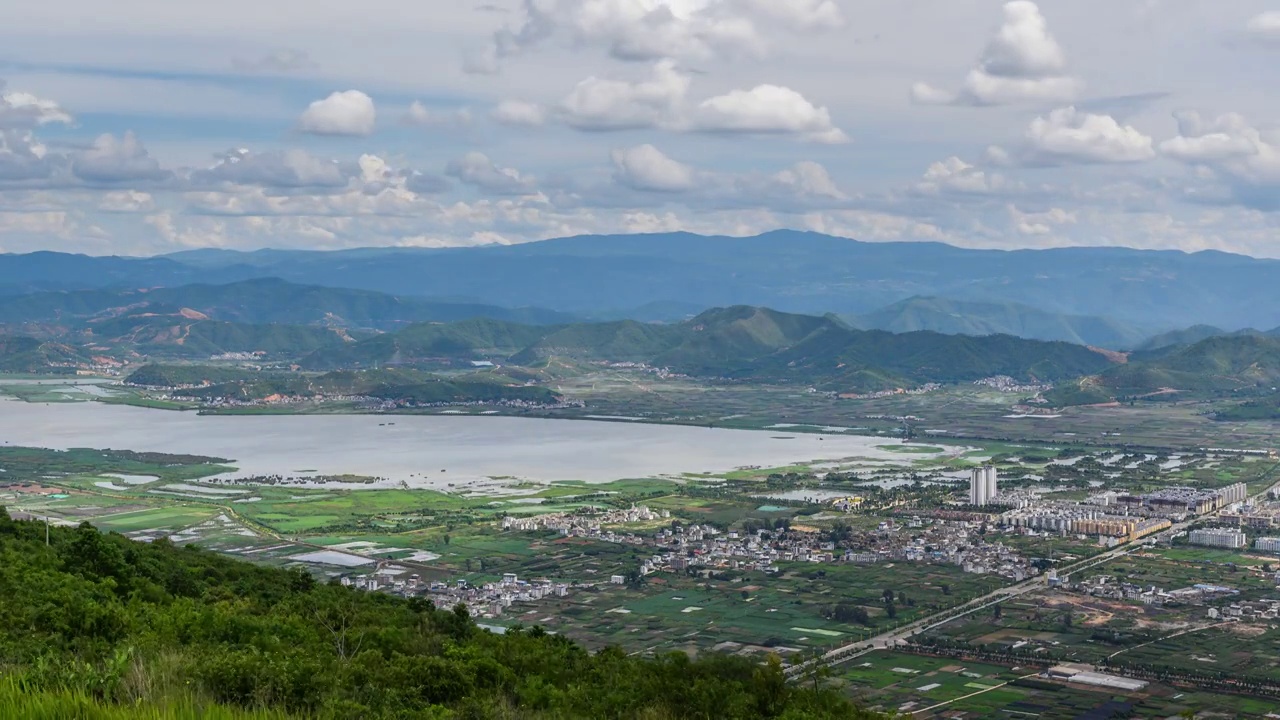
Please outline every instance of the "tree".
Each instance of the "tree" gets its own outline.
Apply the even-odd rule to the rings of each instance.
[[[897,615],[897,609],[895,605],[891,599],[886,605],[886,614],[889,619],[895,619]]]
[[[999,620],[1002,616],[1002,606],[999,604],[995,604],[993,610],[993,619]]]

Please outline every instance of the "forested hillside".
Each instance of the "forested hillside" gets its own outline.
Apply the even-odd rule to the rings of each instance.
[[[681,652],[652,660],[630,657],[612,648],[592,655],[571,641],[533,628],[496,635],[477,628],[464,612],[318,582],[303,572],[264,568],[161,540],[144,545],[85,526],[53,530],[46,548],[44,524],[12,521],[0,508],[0,668],[0,709],[53,718],[80,703],[74,717],[98,717],[95,712],[115,709],[111,717],[180,717],[173,708],[186,708],[182,717],[207,717],[212,708],[272,711],[271,717],[374,718],[643,718],[647,719],[872,718],[829,690],[785,683],[779,664],[718,655],[692,660]]]
[[[628,321],[534,327],[483,319],[450,324],[423,324],[338,347],[322,348],[300,362],[305,369],[368,368],[426,363],[441,360],[494,360],[535,367],[553,360],[627,362],[643,363],[698,377],[809,384],[832,390],[881,390],[933,382],[967,382],[998,374],[1034,381],[1053,381],[1101,372],[1112,364],[1107,357],[1086,347],[1062,342],[1041,342],[1006,336],[973,337],[923,332],[902,334],[852,329],[833,316],[805,316],[752,307],[740,306],[711,310],[677,325],[651,325]]]

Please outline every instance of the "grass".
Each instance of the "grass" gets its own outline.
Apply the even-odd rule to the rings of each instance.
[[[180,507],[174,506],[128,512],[116,515],[106,515],[95,519],[93,523],[103,529],[118,532],[129,532],[156,529],[174,530],[191,526],[202,522],[217,514],[213,509]]]
[[[107,704],[83,692],[75,690],[33,690],[25,688],[11,678],[0,682],[0,717],[27,720],[286,720],[294,716],[275,711],[248,710],[231,708],[186,697],[156,702],[141,702],[125,705]]]

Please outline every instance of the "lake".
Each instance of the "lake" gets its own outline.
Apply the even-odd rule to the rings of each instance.
[[[78,447],[206,455],[234,459],[238,476],[279,474],[284,476],[349,474],[380,477],[418,487],[442,488],[496,478],[538,481],[573,480],[595,482],[709,472],[719,473],[746,466],[781,467],[799,462],[863,458],[905,465],[921,455],[906,456],[877,449],[886,439],[848,435],[826,436],[649,424],[500,417],[343,415],[253,416],[209,415],[94,403],[29,403],[0,397],[0,442],[11,445],[63,449]]]

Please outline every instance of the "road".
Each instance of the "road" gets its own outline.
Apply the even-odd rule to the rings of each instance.
[[[1047,578],[1042,575],[998,590],[970,601],[960,606],[939,612],[869,639],[849,643],[818,657],[787,668],[786,673],[789,678],[799,677],[816,665],[823,666],[836,665],[874,650],[891,648],[915,635],[923,633],[1003,602],[1047,587]],[[1059,576],[1077,573],[1151,545],[1160,538],[1168,539],[1196,525],[1216,518],[1220,514],[1221,510],[1187,520],[1138,542],[1122,545],[1095,556],[1056,569]],[[1252,503],[1272,491],[1280,492],[1280,481],[1249,498]],[[1269,473],[1275,473],[1280,467],[1278,463]]]

